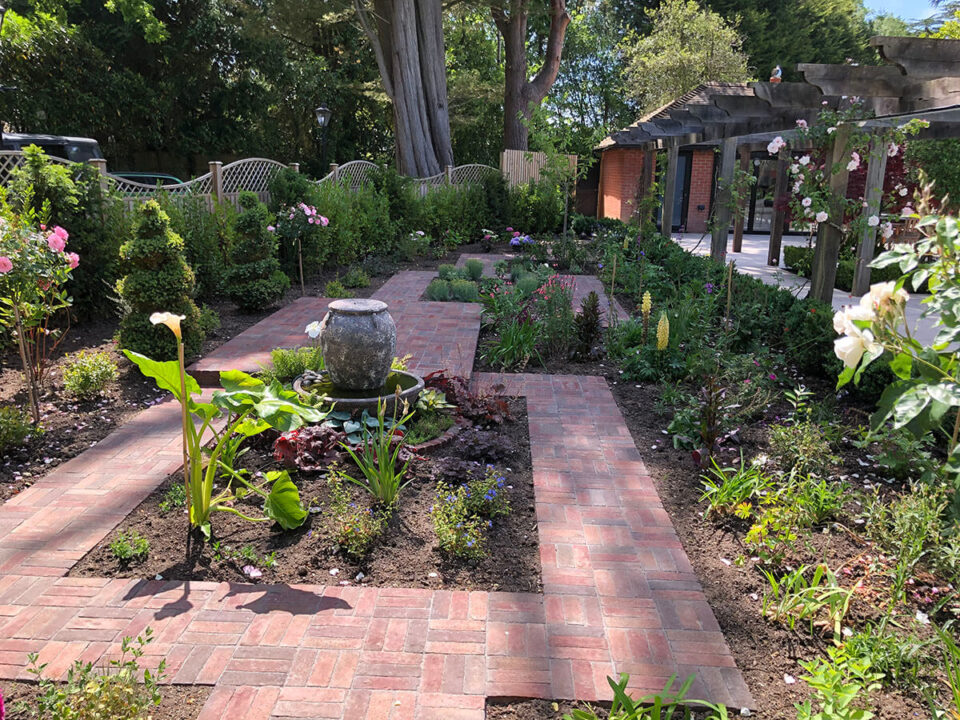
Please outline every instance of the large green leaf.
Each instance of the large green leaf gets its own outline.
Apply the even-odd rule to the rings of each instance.
[[[169,391],[179,400],[181,400],[181,383],[179,363],[175,361],[157,361],[138,353],[123,349],[124,354],[139,367],[140,371],[146,376],[152,378],[160,389]],[[201,393],[200,386],[192,376],[186,374],[184,379],[188,396]]]
[[[308,514],[302,505],[297,487],[291,480],[287,471],[273,471],[266,474],[268,481],[274,481],[271,491],[265,501],[263,509],[265,515],[275,521],[287,530],[295,529],[303,524]]]
[[[315,408],[302,404],[296,392],[284,389],[281,383],[274,381],[268,387],[261,381],[239,370],[221,372],[221,383],[224,389],[214,392],[213,402],[219,407],[238,414],[250,410],[257,416],[279,431],[284,432],[300,427],[305,423],[318,423],[326,419],[326,413]]]

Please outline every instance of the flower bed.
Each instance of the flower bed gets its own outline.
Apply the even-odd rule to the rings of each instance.
[[[473,589],[536,592],[540,589],[540,569],[525,402],[513,399],[509,405],[514,419],[478,437],[476,429],[466,430],[450,444],[427,451],[422,460],[415,459],[411,466],[412,483],[401,491],[393,514],[382,522],[381,535],[371,539],[370,550],[351,556],[346,547],[374,531],[381,511],[366,492],[346,481],[331,489],[329,472],[298,472],[294,476],[309,517],[303,526],[287,533],[263,523],[253,524],[226,512],[214,515],[212,542],[196,546],[190,558],[185,556],[187,525],[183,508],[169,502],[183,481],[177,473],[138,507],[122,524],[74,567],[72,576],[154,577],[249,582],[331,584]],[[445,501],[450,492],[438,499],[436,481],[444,478],[450,487],[458,486],[464,470],[459,457],[474,456],[476,475],[484,476],[486,460],[496,460],[497,476],[505,478],[501,490],[510,506],[509,514],[489,517],[490,526],[481,528],[485,554],[471,553],[464,540],[464,558],[440,549],[430,509]],[[118,539],[138,537],[146,538],[149,548],[145,557],[122,562],[110,548]],[[268,441],[258,441],[242,461],[250,469],[263,471],[277,467]],[[249,497],[236,505],[252,512],[259,502]],[[347,458],[338,465],[345,471],[358,474]],[[509,446],[514,451],[492,458],[482,453],[499,453]],[[346,524],[358,529],[349,534]]]

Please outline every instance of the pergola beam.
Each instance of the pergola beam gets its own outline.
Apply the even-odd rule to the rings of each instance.
[[[846,168],[847,160],[849,155],[847,147],[852,127],[847,123],[839,125],[832,136],[831,165],[835,167],[839,165],[841,170],[831,175],[829,184],[831,203],[828,212],[828,221],[819,225],[812,270],[810,295],[828,304],[832,303],[842,237],[841,225],[843,218],[843,197],[846,191],[849,173]]]

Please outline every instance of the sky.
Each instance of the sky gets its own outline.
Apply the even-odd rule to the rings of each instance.
[[[890,14],[899,16],[906,20],[914,20],[926,17],[934,12],[932,4],[927,0],[865,0],[865,4],[872,14]]]

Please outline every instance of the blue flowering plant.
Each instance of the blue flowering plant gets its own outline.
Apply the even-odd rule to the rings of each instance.
[[[508,515],[511,510],[505,478],[494,465],[487,465],[483,474],[471,475],[465,483],[455,486],[442,482],[437,482],[437,499],[430,511],[441,550],[459,557],[478,558],[486,554],[486,532],[493,528],[493,518]]]
[[[435,504],[431,508],[431,514],[440,549],[446,553],[460,558],[479,559],[486,555],[486,540],[484,532],[493,521],[483,519],[470,512],[469,505],[468,489],[465,484],[455,488],[440,481],[437,485],[437,496]]]
[[[344,474],[338,469],[332,468],[328,477],[328,488],[330,492],[330,500],[327,504],[327,514],[333,525],[333,535],[337,544],[349,557],[358,558],[365,556],[383,533],[388,519],[386,513],[379,509],[375,509],[354,501],[343,485]]]

